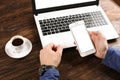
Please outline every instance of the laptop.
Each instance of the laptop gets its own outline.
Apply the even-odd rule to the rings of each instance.
[[[99,0],[32,0],[33,9],[34,15],[35,20],[38,31],[42,45],[43,47],[50,43],[53,43],[57,45],[59,44],[64,48],[74,47],[74,39],[71,33],[69,28],[69,24],[70,24],[77,21],[84,20],[86,26],[88,31],[100,31],[106,36],[107,40],[109,40],[114,39],[119,37],[118,34],[112,25],[104,12],[99,4]]]

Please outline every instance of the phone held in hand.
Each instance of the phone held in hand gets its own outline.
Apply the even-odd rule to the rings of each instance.
[[[89,34],[85,25],[84,21],[79,21],[72,23],[69,25],[70,29],[71,32],[74,38],[78,48],[79,54],[80,52],[81,57],[84,57],[89,55],[95,53],[96,50],[95,49]]]

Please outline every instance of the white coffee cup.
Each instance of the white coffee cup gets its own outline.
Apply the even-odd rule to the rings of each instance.
[[[31,41],[24,37],[19,35],[15,35],[17,36],[13,36],[7,43],[5,47],[5,51],[7,54],[9,56],[13,58],[21,58],[26,56],[30,53],[32,49],[32,45]]]

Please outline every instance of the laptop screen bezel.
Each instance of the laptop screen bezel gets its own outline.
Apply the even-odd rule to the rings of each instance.
[[[99,4],[99,0],[89,2],[81,3],[74,4],[70,5],[59,6],[57,7],[53,7],[41,9],[36,9],[36,7],[35,0],[32,0],[32,6],[34,14],[36,15],[40,13],[42,13],[54,11],[67,9],[80,7],[92,5],[98,5]]]

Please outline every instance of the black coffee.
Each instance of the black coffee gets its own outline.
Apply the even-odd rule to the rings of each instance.
[[[17,39],[14,39],[12,43],[14,47],[15,46],[19,46],[23,44],[23,40],[19,38],[15,38]]]

